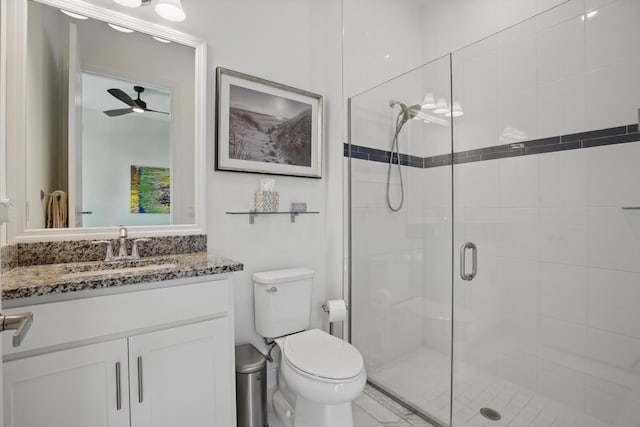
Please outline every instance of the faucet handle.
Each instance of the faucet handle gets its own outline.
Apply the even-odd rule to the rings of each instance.
[[[131,256],[134,259],[140,259],[138,247],[138,242],[144,242],[152,240],[148,238],[139,238],[134,240],[133,241],[133,245],[132,249]]]
[[[113,248],[112,241],[108,240],[99,240],[91,242],[94,244],[105,244],[107,245],[107,249],[105,259],[105,261],[111,261],[113,258]]]

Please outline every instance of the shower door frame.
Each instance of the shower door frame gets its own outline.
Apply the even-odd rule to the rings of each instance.
[[[380,383],[368,377],[366,383],[436,427],[452,427],[453,399],[453,387],[454,345],[453,337],[454,329],[454,276],[455,272],[454,235],[454,164],[453,160],[454,140],[454,117],[451,117],[449,128],[449,153],[450,163],[440,167],[448,167],[451,181],[450,188],[450,207],[451,223],[449,231],[450,235],[450,261],[449,288],[451,292],[450,311],[451,318],[450,325],[451,335],[449,339],[450,352],[449,393],[449,408],[448,423],[444,424],[435,418],[423,409],[405,401],[391,390]],[[352,99],[375,88],[371,88],[366,91],[347,98],[347,157],[348,161],[347,168],[347,205],[348,214],[347,218],[348,238],[347,244],[348,258],[347,288],[348,314],[348,321],[346,330],[348,343],[352,343],[353,331],[352,313],[354,305],[353,296],[353,241],[352,170]],[[453,51],[422,65],[406,73],[414,71],[447,57],[449,70],[449,100],[453,100],[453,76],[452,63]]]

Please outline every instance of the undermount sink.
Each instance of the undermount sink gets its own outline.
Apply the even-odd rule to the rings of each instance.
[[[59,277],[67,279],[105,275],[126,274],[143,272],[157,270],[163,270],[175,268],[177,264],[168,260],[157,259],[151,260],[127,260],[115,262],[107,262],[89,263],[67,267],[65,273]]]

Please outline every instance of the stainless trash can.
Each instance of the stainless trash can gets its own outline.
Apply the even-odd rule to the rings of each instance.
[[[236,395],[237,417],[237,427],[268,427],[267,418],[266,390],[267,386],[266,360],[263,354],[250,344],[244,344],[235,347],[236,377]]]

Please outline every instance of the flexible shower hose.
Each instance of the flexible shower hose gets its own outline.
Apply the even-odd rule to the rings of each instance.
[[[388,168],[386,187],[386,199],[389,209],[397,213],[402,207],[404,203],[404,187],[401,167],[399,155],[399,148],[398,137],[401,130],[406,121],[404,111],[401,111],[396,118],[396,123],[394,135],[392,141],[390,152],[391,152]],[[390,198],[390,181],[393,164],[394,152],[397,160],[397,167],[400,184],[400,204],[396,207],[392,206]]]

